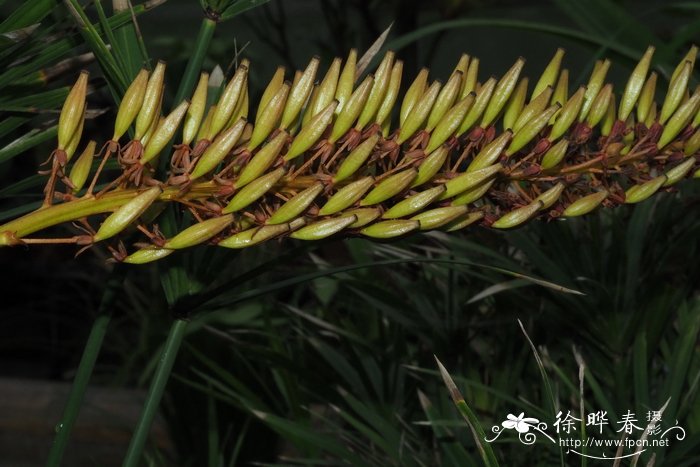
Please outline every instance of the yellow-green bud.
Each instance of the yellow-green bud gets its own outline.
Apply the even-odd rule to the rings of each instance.
[[[558,77],[561,64],[565,52],[563,48],[558,48],[553,57],[543,72],[540,78],[535,86],[531,95],[532,100],[548,87],[554,87]],[[564,101],[559,103],[564,103]]]
[[[400,193],[407,188],[416,177],[417,172],[414,168],[401,171],[386,178],[377,184],[377,185],[360,203],[361,206],[368,206],[380,203]]]
[[[282,115],[281,128],[286,129],[292,125],[300,113],[310,95],[313,88],[315,77],[319,66],[320,58],[314,57],[310,62],[298,81],[294,83],[291,89]]]
[[[162,191],[160,187],[153,187],[139,194],[112,213],[102,224],[93,238],[94,242],[105,240],[118,234],[124,230],[146,211],[160,195]]]
[[[236,188],[241,188],[256,179],[266,171],[274,162],[278,157],[288,137],[286,131],[280,130],[276,136],[267,143],[258,151],[254,155],[247,164],[245,164],[235,184]]]
[[[321,137],[330,124],[333,118],[334,112],[338,102],[334,100],[321,112],[314,116],[308,123],[299,133],[294,139],[285,157],[285,160],[290,160],[302,154],[314,145]]]
[[[189,103],[188,101],[183,101],[180,105],[173,110],[163,121],[159,123],[154,133],[150,138],[144,149],[141,159],[141,163],[145,163],[151,160],[159,154],[173,137],[186,113]]]
[[[148,70],[141,69],[125,93],[120,103],[115,122],[115,126],[112,140],[116,141],[124,135],[136,118],[142,106],[148,81]]]
[[[562,215],[565,217],[575,217],[584,215],[592,211],[596,208],[608,197],[609,193],[605,190],[601,190],[601,191],[585,196],[573,202],[563,211]]]
[[[440,82],[436,80],[428,89],[413,107],[410,112],[401,128],[396,143],[401,144],[407,140],[412,136],[423,126],[436,100],[441,88]]]
[[[164,82],[165,62],[159,61],[148,80],[142,104],[136,119],[135,128],[135,139],[140,140],[148,131],[151,127],[154,121],[158,120],[160,112],[160,108],[164,86]]]
[[[248,184],[237,192],[228,204],[222,211],[224,213],[230,213],[240,211],[267,193],[282,177],[287,172],[285,168],[281,167],[271,172],[262,176]]]
[[[561,105],[557,103],[550,107],[539,115],[534,117],[517,132],[514,134],[506,153],[509,156],[521,149],[531,141],[545,128],[552,116],[560,109]]]
[[[229,214],[223,216],[211,218],[195,224],[187,228],[165,243],[162,248],[177,250],[187,248],[200,244],[209,240],[221,232],[233,222],[233,215]]]
[[[493,96],[490,100],[482,118],[481,127],[486,127],[492,123],[498,116],[513,92],[517,83],[518,78],[525,62],[521,56],[503,77],[499,81],[494,89]]]
[[[412,187],[417,187],[431,180],[439,171],[444,165],[449,153],[448,147],[443,146],[438,148],[428,155],[428,157],[423,160],[418,169],[418,174],[416,178],[413,182]]]
[[[426,126],[426,131],[431,131],[436,127],[443,117],[454,104],[458,98],[460,93],[462,76],[461,73],[453,73],[446,83],[441,89],[429,114]]]
[[[360,232],[361,234],[372,238],[383,239],[387,239],[397,237],[419,229],[420,227],[420,222],[413,220],[388,220],[375,223],[363,228]]]
[[[91,169],[96,147],[96,141],[91,140],[76,161],[70,171],[69,178],[74,187],[74,191],[77,192],[84,186]]]
[[[302,240],[321,240],[337,233],[358,221],[357,216],[353,215],[349,215],[322,220],[305,226],[298,230],[290,234],[290,237]]]
[[[288,222],[297,217],[305,211],[324,189],[324,185],[320,182],[317,182],[292,197],[273,213],[271,217],[267,220],[267,224],[279,224]]]
[[[565,139],[560,139],[557,143],[550,147],[542,158],[541,167],[546,170],[554,167],[558,165],[565,157],[569,142]]]
[[[686,160],[665,172],[667,179],[663,186],[666,187],[673,185],[677,183],[687,176],[690,171],[695,164],[694,158],[687,158]]]
[[[241,137],[246,124],[245,120],[240,120],[236,124],[219,135],[205,151],[200,158],[194,168],[189,179],[194,180],[203,176],[216,168],[230,152]]]
[[[505,214],[492,224],[492,228],[505,229],[513,228],[527,221],[541,209],[543,204],[541,201],[532,201],[534,202]]]
[[[345,103],[343,111],[338,114],[329,140],[332,144],[345,135],[355,122],[366,102],[373,84],[374,77],[369,74],[351,95]]]
[[[334,214],[349,207],[361,199],[366,192],[370,189],[374,182],[373,177],[364,177],[341,188],[332,196],[328,200],[318,213],[322,216]]]
[[[431,153],[441,145],[456,132],[474,102],[475,94],[469,94],[463,99],[451,108],[443,117],[432,132],[427,146],[425,150],[426,153]]]
[[[209,74],[204,71],[201,75],[192,97],[190,105],[187,111],[183,128],[183,144],[189,145],[194,139],[199,129],[203,119],[207,102],[207,98],[209,78]]]
[[[639,185],[632,186],[625,193],[625,203],[630,204],[638,203],[647,199],[655,193],[665,184],[668,179],[667,175],[661,175]]]
[[[84,118],[84,113],[86,106],[86,99],[88,79],[89,75],[87,71],[82,71],[77,80],[69,92],[59,116],[58,127],[58,149],[64,150],[80,125],[81,120]]]
[[[285,224],[271,225],[267,225],[260,227],[255,227],[235,234],[219,242],[217,245],[223,247],[234,249],[239,249],[255,245],[283,234],[290,231],[290,225],[286,223]]]
[[[412,109],[421,98],[427,89],[427,81],[429,72],[427,68],[422,68],[406,92],[401,105],[399,123],[400,127],[403,127],[405,121]]]
[[[463,173],[445,183],[446,191],[441,195],[439,199],[442,200],[450,198],[462,193],[467,190],[475,187],[492,177],[502,170],[502,165],[499,163],[481,169]]]
[[[434,201],[447,190],[444,185],[440,185],[412,195],[394,205],[382,215],[382,219],[392,219],[404,217],[416,213]]]
[[[630,76],[620,102],[618,116],[620,120],[625,121],[631,113],[638,99],[645,81],[648,72],[655,47],[649,46]]]
[[[421,213],[411,218],[411,220],[419,221],[421,230],[425,231],[439,228],[456,219],[467,212],[468,208],[465,206],[449,206],[432,209]]]
[[[379,140],[379,135],[375,133],[360,144],[347,155],[340,165],[333,179],[337,183],[351,176],[364,164]]]

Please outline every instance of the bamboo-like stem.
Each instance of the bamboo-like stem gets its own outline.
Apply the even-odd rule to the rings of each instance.
[[[124,269],[118,264],[112,273],[102,298],[98,311],[98,316],[93,324],[84,349],[64,411],[60,420],[56,427],[56,434],[47,461],[47,467],[56,467],[60,465],[74,424],[78,416],[85,392],[91,376],[104,339],[105,334],[111,320],[113,308],[113,304],[124,279]]]
[[[139,465],[152,423],[159,406],[176,357],[187,327],[188,321],[179,317],[173,321],[161,354],[160,359],[148,392],[140,418],[133,434],[122,467],[135,467]]]

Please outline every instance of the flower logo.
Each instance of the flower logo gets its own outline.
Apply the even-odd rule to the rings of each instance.
[[[502,422],[502,426],[507,429],[514,429],[521,433],[526,433],[530,431],[530,427],[536,427],[540,420],[533,418],[524,418],[524,412],[521,412],[517,417],[512,414],[507,414],[507,420]]]

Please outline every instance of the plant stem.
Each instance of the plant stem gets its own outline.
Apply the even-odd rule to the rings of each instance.
[[[111,275],[101,301],[98,311],[98,316],[93,324],[76,373],[62,417],[56,427],[56,435],[49,453],[47,467],[56,467],[60,465],[67,444],[74,424],[78,416],[85,392],[101,348],[106,331],[111,320],[113,304],[124,278],[124,269],[117,265]]]
[[[154,418],[156,414],[181,343],[187,327],[188,321],[178,317],[173,322],[161,354],[159,362],[149,389],[142,413],[132,437],[122,467],[135,467],[139,464],[148,435]]]

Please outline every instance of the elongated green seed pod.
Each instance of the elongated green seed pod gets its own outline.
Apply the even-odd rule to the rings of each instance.
[[[239,140],[242,134],[246,124],[245,120],[241,120],[233,126],[219,135],[205,151],[200,158],[194,168],[189,179],[194,180],[203,176],[216,168],[230,152]]]
[[[237,121],[242,118],[247,120],[248,116],[249,108],[249,97],[248,86],[246,85],[243,89],[240,97],[233,112],[231,117],[223,128],[227,128],[233,125]]]
[[[211,218],[193,225],[187,228],[166,242],[162,248],[177,250],[187,248],[206,242],[221,232],[233,222],[233,214]]]
[[[460,230],[465,228],[471,225],[475,222],[483,218],[484,214],[482,211],[477,211],[464,214],[459,217],[446,225],[445,230],[448,232],[452,232]]]
[[[213,116],[216,111],[216,105],[212,105],[209,109],[197,133],[196,141],[201,141],[206,140],[209,133],[209,130]]]
[[[526,77],[520,80],[511,98],[506,106],[503,117],[503,130],[511,129],[524,108],[526,98],[528,83],[528,78]]]
[[[316,115],[329,105],[334,100],[340,74],[341,66],[341,59],[339,58],[334,59],[320,84],[317,89],[316,96],[312,103],[310,103],[310,108],[306,111],[310,116],[310,118]]]
[[[415,220],[404,220],[396,219],[394,220],[388,220],[375,223],[363,228],[360,232],[362,235],[379,239],[387,239],[405,235],[420,228],[420,222]]]
[[[685,62],[690,62],[691,69],[694,68],[695,61],[698,54],[698,48],[696,45],[692,45],[692,46],[684,58],[677,65],[671,77],[670,82],[672,82],[677,78],[678,74],[682,72]]]
[[[543,72],[535,86],[531,95],[532,100],[548,87],[554,87],[558,77],[561,64],[565,52],[563,48],[558,48],[553,57]],[[563,103],[563,101],[559,103]]]
[[[158,125],[152,137],[150,137],[148,142],[144,149],[141,159],[142,164],[150,161],[159,154],[173,137],[186,113],[189,103],[188,101],[183,101]]]
[[[285,167],[281,167],[273,171],[256,179],[248,184],[235,194],[229,203],[222,209],[222,213],[230,213],[239,211],[256,201],[271,189],[282,177],[286,171]]]
[[[135,264],[142,265],[162,259],[168,256],[174,252],[174,250],[154,247],[140,249],[123,259],[123,262],[129,264]]]
[[[461,73],[453,73],[449,79],[440,91],[429,114],[426,126],[426,131],[430,131],[433,130],[443,117],[454,104],[458,98],[461,87],[461,83],[462,77]]]
[[[596,208],[608,197],[609,193],[605,190],[601,190],[601,191],[588,195],[577,200],[572,203],[563,211],[562,215],[565,217],[576,217],[584,215],[592,211]]]
[[[77,192],[81,190],[86,181],[92,166],[92,162],[95,154],[96,144],[95,140],[91,140],[76,161],[70,171],[69,178],[74,187],[74,191]]]
[[[542,209],[542,201],[534,201],[534,202],[505,214],[492,224],[492,228],[505,229],[513,228],[520,225],[528,220],[540,210]]]
[[[534,199],[533,201],[538,201],[542,203],[541,210],[549,209],[552,205],[558,201],[565,188],[565,184],[558,182],[557,184]]]
[[[502,170],[502,165],[499,163],[481,169],[463,173],[445,183],[446,191],[438,198],[441,200],[447,199],[455,196],[471,188],[476,187]]]
[[[374,177],[364,177],[341,188],[332,196],[328,200],[319,212],[319,215],[323,216],[337,213],[349,207],[361,199],[365,193],[369,190],[374,182]]]
[[[543,130],[548,123],[552,115],[558,111],[561,106],[560,104],[555,104],[544,111],[541,115],[534,117],[524,126],[519,131],[514,134],[509,146],[506,151],[506,155],[511,155],[521,149],[531,141]]]
[[[279,156],[289,135],[282,130],[258,151],[255,154],[247,164],[245,164],[235,184],[236,188],[241,188],[262,175],[275,161]]]
[[[476,91],[476,86],[478,81],[478,77],[479,65],[480,62],[478,58],[475,57],[470,60],[469,65],[467,72],[464,76],[462,89],[460,97],[463,98],[470,93]]]
[[[249,247],[263,242],[284,234],[290,231],[290,225],[286,223],[282,224],[274,225],[267,225],[260,227],[255,227],[235,234],[219,242],[217,245],[225,248],[238,249]]]
[[[483,147],[481,151],[476,155],[468,167],[466,172],[470,172],[482,169],[492,165],[499,159],[512,136],[512,130],[507,130],[491,142]]]
[[[655,98],[656,85],[657,81],[657,76],[656,72],[651,72],[649,77],[642,88],[637,107],[637,120],[641,122],[645,121],[650,111]]]
[[[693,134],[686,142],[684,148],[684,154],[687,156],[693,155],[700,150],[700,128],[693,133]]]
[[[286,129],[290,127],[299,115],[303,107],[306,103],[312,91],[316,74],[318,69],[320,60],[319,57],[313,57],[297,83],[293,83],[282,116],[280,128]]]
[[[385,97],[391,78],[391,69],[392,71],[395,54],[390,50],[384,57],[377,70],[374,76],[374,83],[364,107],[358,118],[356,128],[361,130],[367,126],[374,118]]]
[[[371,206],[382,202],[400,193],[406,189],[417,176],[417,171],[411,168],[392,175],[381,181],[365,198],[361,200],[360,205],[363,206]]]
[[[669,144],[688,124],[693,116],[698,110],[698,104],[700,104],[700,92],[696,92],[690,99],[679,107],[664,127],[662,134],[657,145],[658,148],[662,148]]]
[[[568,99],[569,79],[569,71],[566,69],[562,70],[552,95],[551,104],[559,103],[563,105]]]
[[[586,118],[587,124],[592,128],[598,125],[605,115],[610,105],[613,93],[612,92],[612,84],[606,84],[593,101],[589,112]]]
[[[356,74],[357,54],[356,49],[351,49],[340,76],[336,90],[335,98],[339,103],[336,112],[339,113],[343,110],[346,103],[350,98],[353,93],[354,85],[357,78]]]
[[[454,220],[468,211],[467,206],[448,206],[433,209],[423,212],[411,218],[411,220],[419,221],[421,230],[425,231],[439,228]]]
[[[454,206],[467,205],[481,199],[488,191],[497,179],[493,178],[476,186],[468,189],[463,192],[457,196],[452,200],[450,204]]]
[[[194,139],[200,127],[203,120],[207,102],[207,98],[209,78],[209,74],[204,71],[201,75],[192,97],[190,105],[187,110],[187,112],[183,126],[183,144],[189,145]]]
[[[260,99],[256,113],[256,124],[261,114],[268,105],[270,101],[279,91],[285,81],[284,79],[285,75],[285,67],[279,66],[265,89]]]
[[[135,128],[135,139],[140,140],[147,132],[153,123],[159,116],[164,84],[165,62],[159,61],[150,76],[146,88],[142,104],[136,119]]]
[[[399,126],[403,127],[405,121],[412,109],[421,98],[427,89],[427,81],[429,72],[427,68],[422,68],[412,83],[407,90],[401,105],[399,122]]]
[[[383,214],[382,219],[392,219],[404,217],[411,215],[419,211],[434,201],[447,190],[444,185],[439,185],[424,191],[414,194],[395,204]]]
[[[375,133],[357,146],[357,147],[350,152],[339,166],[333,179],[334,183],[342,181],[356,173],[368,158],[375,147],[379,139],[379,135]]]
[[[85,119],[83,115],[79,122],[78,126],[68,143],[64,149],[66,161],[70,161],[80,143],[83,131]]]
[[[486,127],[492,123],[498,116],[504,107],[514,90],[521,71],[525,63],[524,58],[520,57],[510,69],[503,76],[498,82],[495,87],[492,98],[490,99],[486,109],[485,109],[481,123],[481,127]]]
[[[667,175],[661,175],[644,183],[630,187],[625,193],[625,203],[630,204],[638,203],[647,199],[655,193],[665,184],[668,179]]]
[[[412,187],[417,187],[431,180],[445,164],[449,153],[448,147],[443,146],[430,153],[428,156],[420,165],[418,169],[418,174],[416,178],[413,182]]]
[[[401,144],[407,140],[412,136],[423,126],[436,100],[442,86],[440,82],[436,80],[428,89],[411,110],[404,123],[397,138],[397,143]]]
[[[514,123],[512,128],[514,132],[518,132],[531,120],[542,113],[547,107],[552,94],[552,88],[549,87],[544,89],[540,94],[527,104]]]
[[[595,99],[603,85],[604,80],[610,67],[610,61],[606,59],[603,61],[597,61],[595,65],[590,78],[586,86],[586,90],[584,102],[579,117],[579,121],[584,121],[590,109],[594,99]]]
[[[608,136],[612,130],[612,128],[616,120],[616,100],[614,94],[613,94],[610,99],[607,112],[600,126],[602,136]],[[651,116],[653,111],[654,117],[656,112],[656,105],[657,104],[653,103],[652,109],[649,114]]]
[[[369,75],[364,80],[352,94],[345,104],[342,112],[338,114],[330,136],[329,141],[333,143],[346,134],[352,126],[359,115],[368,97],[374,80],[373,76]]]
[[[207,139],[212,140],[223,130],[231,118],[247,84],[248,68],[245,64],[241,64],[237,69],[230,81],[226,86],[218,101],[217,106],[212,118],[209,129]]]
[[[467,72],[469,67],[470,56],[467,54],[463,53],[453,71],[453,74],[458,73],[458,72],[462,74],[462,76],[466,75]],[[460,91],[461,93],[461,89],[460,87]]]
[[[661,124],[665,124],[678,107],[686,93],[692,70],[690,62],[686,62],[681,71],[674,80],[670,82],[669,87],[660,112],[659,121]]]
[[[695,164],[695,160],[692,158],[687,158],[686,160],[665,172],[667,179],[663,186],[664,187],[672,186],[680,181],[687,176],[690,171]]]
[[[550,147],[542,158],[541,167],[546,170],[552,168],[556,166],[563,161],[567,151],[569,143],[568,139],[560,139],[557,143]]]
[[[160,187],[153,187],[135,196],[135,197],[123,205],[107,217],[93,237],[94,242],[102,241],[117,235],[125,229],[146,211],[160,195],[162,191]]]
[[[361,228],[374,221],[381,215],[381,209],[374,207],[368,207],[364,208],[360,208],[349,210],[344,214],[349,216],[353,215],[357,218],[356,222],[349,225],[348,228],[352,229]]]
[[[426,153],[431,153],[451,137],[456,132],[467,113],[474,103],[475,94],[469,94],[463,99],[451,108],[443,117],[432,132],[427,146],[425,150]]]
[[[302,214],[321,193],[325,187],[321,182],[317,182],[309,187],[298,193],[290,199],[274,212],[272,216],[267,220],[267,224],[279,224],[288,222]]]
[[[80,122],[84,117],[84,113],[86,106],[86,99],[88,79],[89,75],[87,71],[82,71],[79,76],[76,82],[70,90],[61,110],[58,123],[58,149],[64,150],[78,128]]]
[[[619,120],[626,120],[631,113],[639,97],[648,72],[655,47],[650,46],[638,63],[632,73],[627,83],[620,102],[618,116]]]
[[[290,88],[290,83],[283,83],[279,88],[277,93],[272,96],[268,102],[267,106],[263,110],[258,112],[257,117],[250,140],[247,146],[251,151],[258,147],[272,132],[278,125],[283,112]]]
[[[120,103],[115,121],[115,125],[112,140],[116,141],[124,135],[136,118],[142,106],[148,81],[148,71],[145,69],[141,69],[125,93]]]
[[[462,123],[456,133],[458,136],[464,134],[472,128],[481,116],[486,108],[495,88],[496,82],[496,78],[491,78],[486,81],[476,93],[474,102]]]
[[[301,240],[305,240],[309,241],[318,240],[329,237],[339,232],[357,222],[357,216],[352,215],[338,217],[322,220],[305,226],[298,230],[290,234],[290,237]]]
[[[377,116],[375,122],[379,124],[382,124],[390,119],[392,111],[399,95],[403,71],[403,63],[401,60],[397,60],[392,69],[388,88],[381,105],[377,112]]]
[[[338,105],[338,101],[333,100],[326,108],[311,119],[308,123],[299,133],[294,139],[285,157],[285,160],[291,160],[302,154],[314,145],[321,137],[332,121],[335,109]]]
[[[565,134],[576,120],[579,114],[583,104],[586,87],[581,86],[563,106],[557,115],[549,136],[550,141],[555,141]]]

